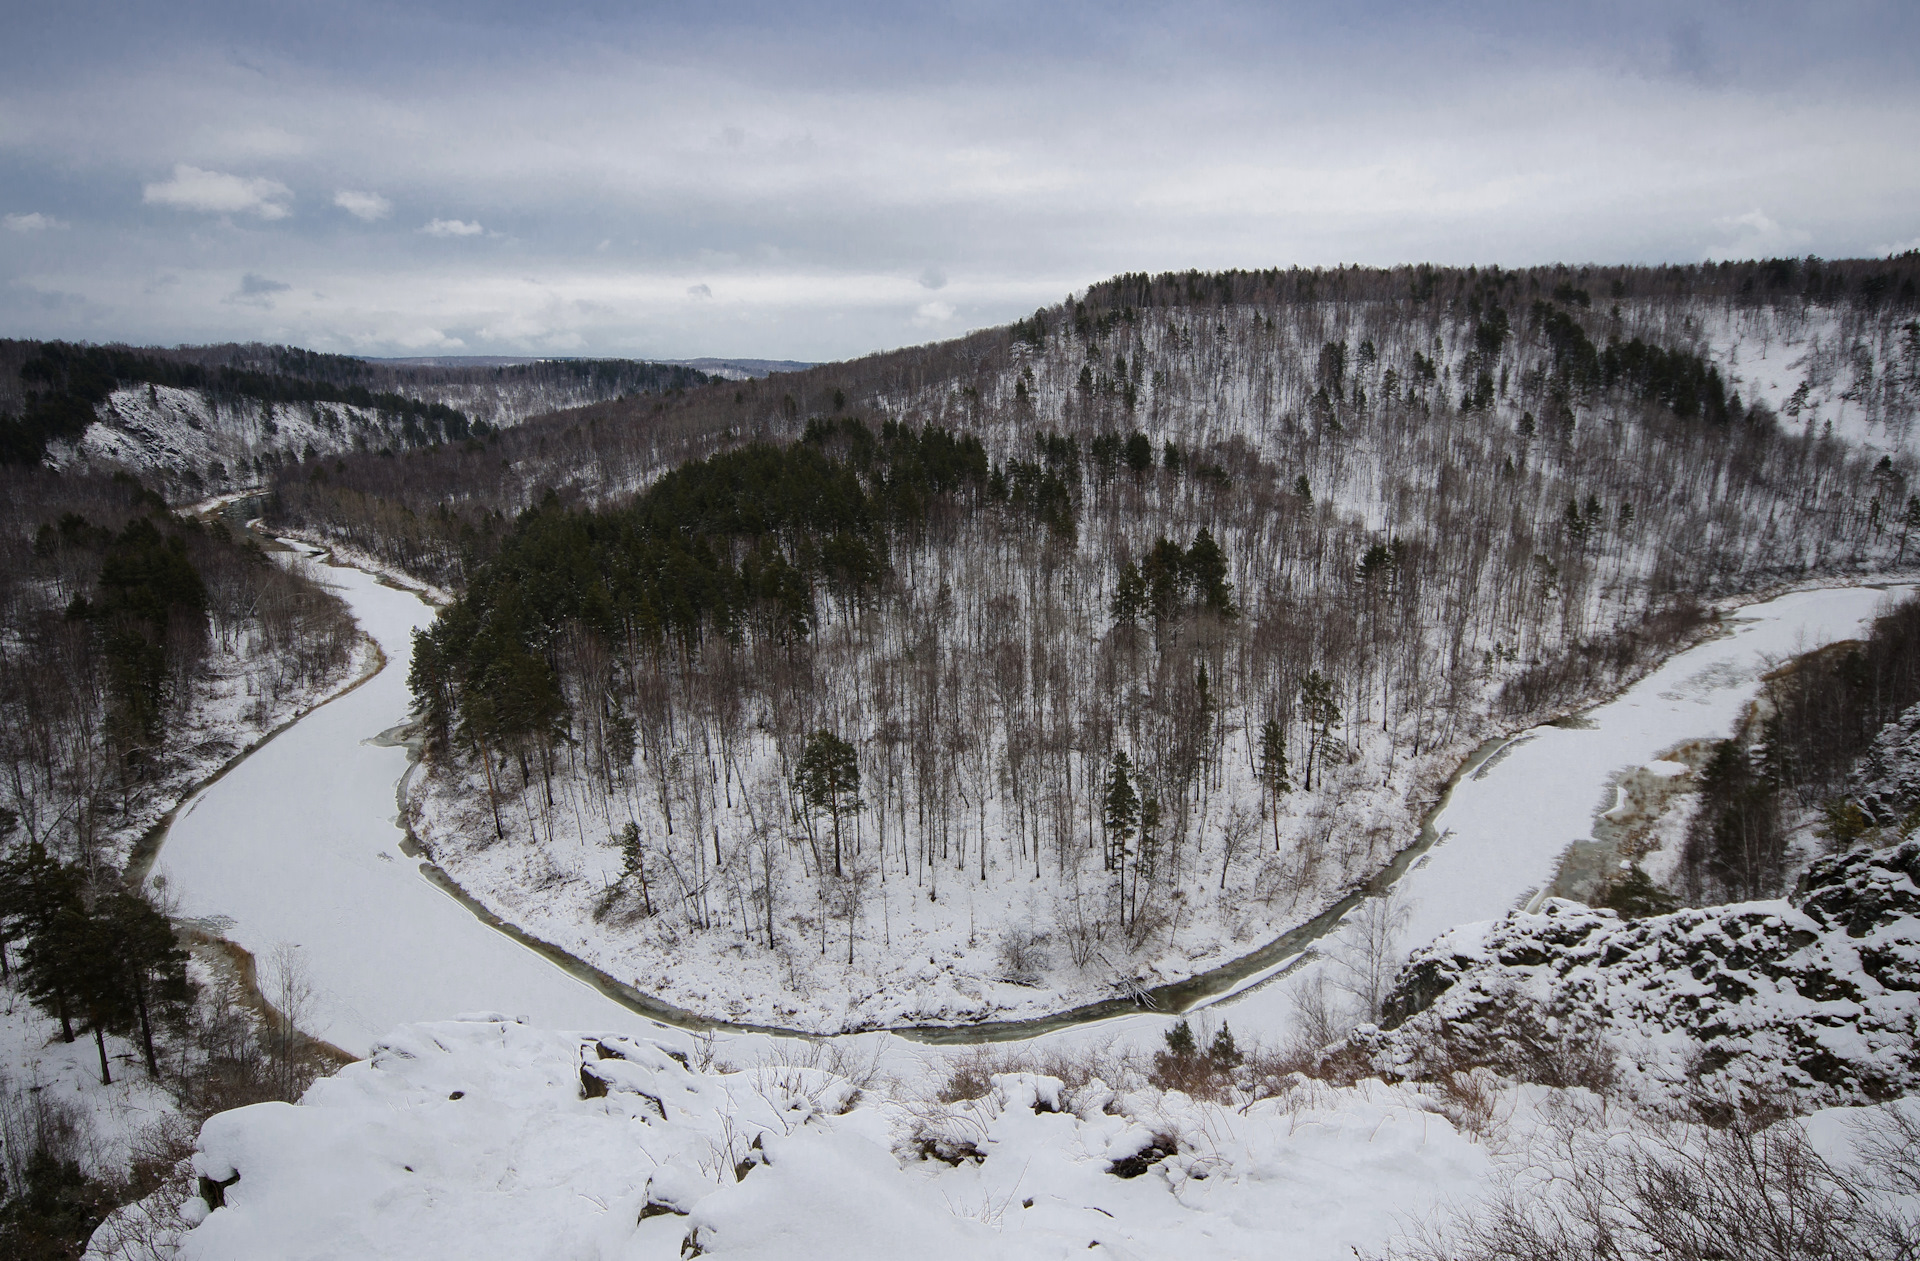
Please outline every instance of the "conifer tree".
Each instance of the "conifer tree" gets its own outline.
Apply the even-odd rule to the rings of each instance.
[[[188,958],[167,918],[144,897],[123,889],[104,895],[93,908],[106,958],[119,966],[118,976],[107,978],[123,987],[122,1010],[129,1009],[138,1030],[149,1075],[160,1075],[152,1027],[158,1020],[182,1015],[191,1004],[194,989],[186,968]]]
[[[1276,853],[1280,848],[1280,838],[1278,830],[1278,798],[1291,790],[1284,735],[1280,723],[1275,719],[1269,718],[1262,727],[1260,742],[1260,756],[1259,775],[1261,784],[1267,795],[1269,812],[1274,834]]]
[[[1129,775],[1131,764],[1124,751],[1116,751],[1104,799],[1103,819],[1107,837],[1106,870],[1116,870],[1123,859],[1126,844],[1133,836],[1139,820],[1139,801]]]
[[[834,874],[837,879],[843,875],[841,829],[841,817],[857,813],[864,806],[859,796],[860,778],[856,753],[852,745],[827,728],[820,728],[809,738],[796,770],[795,787],[810,810],[830,815],[833,829]]]

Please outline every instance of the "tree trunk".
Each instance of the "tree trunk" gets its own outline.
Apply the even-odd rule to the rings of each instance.
[[[159,1073],[143,979],[141,984],[136,984],[134,991],[139,1018],[143,1049],[146,1063],[150,1076],[157,1078]]]
[[[102,1085],[111,1085],[111,1079],[107,1054],[104,1044],[104,1034],[102,1026],[96,1022],[94,1028],[102,1081]]]

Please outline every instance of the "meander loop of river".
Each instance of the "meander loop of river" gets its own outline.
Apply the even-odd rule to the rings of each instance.
[[[281,947],[296,955],[314,994],[300,1023],[305,1032],[359,1056],[396,1025],[478,1011],[499,1012],[549,1027],[662,1034],[669,1023],[696,1031],[711,1028],[496,925],[402,851],[395,789],[408,768],[408,750],[374,738],[408,721],[407,677],[412,630],[430,623],[435,611],[420,598],[350,566],[315,566],[387,657],[384,669],[263,744],[181,807],[152,867],[183,916],[252,952],[266,985]],[[1613,777],[1686,739],[1730,732],[1768,668],[1793,655],[1857,634],[1890,594],[1888,588],[1838,587],[1799,591],[1742,609],[1727,620],[1727,634],[1677,655],[1616,699],[1585,712],[1583,724],[1538,727],[1479,751],[1461,770],[1417,843],[1370,890],[1394,883],[1411,910],[1404,941],[1419,944],[1456,925],[1501,916],[1547,886],[1567,845],[1590,836],[1596,811],[1611,804]],[[1282,1037],[1292,1017],[1285,983],[1258,984],[1279,973],[1359,899],[1356,893],[1322,917],[1228,967],[1156,992],[1165,1010],[1208,1004],[1243,1035]],[[1043,1037],[1153,1038],[1167,1019],[1115,1001],[1035,1020],[940,1030],[897,1031],[921,1042],[961,1043]]]

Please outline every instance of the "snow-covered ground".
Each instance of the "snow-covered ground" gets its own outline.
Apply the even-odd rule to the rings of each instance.
[[[1094,1081],[1069,1094],[1053,1079],[1003,1075],[991,1097],[926,1119],[964,1134],[982,1160],[899,1160],[895,1142],[916,1127],[895,1102],[817,1068],[736,1064],[730,1072],[691,1071],[668,1056],[675,1044],[587,1038],[477,1019],[398,1029],[371,1058],[315,1085],[300,1107],[267,1104],[209,1121],[195,1168],[216,1183],[238,1176],[212,1214],[189,1200],[189,1219],[204,1222],[182,1249],[182,1258],[327,1257],[679,1258],[682,1254],[772,1258],[1346,1257],[1384,1243],[1396,1220],[1383,1203],[1415,1216],[1483,1181],[1491,1159],[1415,1092],[1378,1085],[1260,1103],[1240,1112],[1152,1092],[1122,1097]],[[1188,1156],[1143,1176],[1117,1177],[1112,1165],[1177,1136],[1194,1146]],[[583,1074],[604,1094],[582,1099]]]
[[[1920,341],[1906,331],[1905,322],[1893,314],[1832,307],[1759,306],[1704,310],[1698,318],[1697,331],[1730,386],[1748,403],[1761,402],[1778,414],[1785,430],[1819,436],[1828,433],[1869,449],[1895,454],[1920,452],[1920,435],[1914,423],[1916,401],[1920,401]]]
[[[1508,1188],[1552,1195],[1598,1150],[1648,1142],[1586,1090],[1483,1085],[1482,1100],[1371,1081],[1339,1089],[1300,1079],[1277,1095],[1236,1108],[1159,1090],[1116,1091],[1097,1078],[1074,1084],[1025,1073],[998,1074],[979,1098],[945,1105],[869,1090],[817,1065],[779,1061],[698,1062],[683,1037],[657,1041],[550,1032],[477,1013],[465,1020],[400,1027],[366,1060],[314,1085],[300,1105],[262,1104],[212,1118],[193,1161],[205,1197],[185,1200],[183,1258],[554,1258],[635,1261],[703,1256],[789,1261],[811,1258],[1265,1258],[1312,1261],[1379,1255],[1395,1236]],[[1845,1168],[1860,1150],[1861,1122],[1913,1107],[1911,1102],[1830,1111],[1796,1123],[1828,1161]]]
[[[68,1043],[61,1040],[59,1024],[34,1008],[15,986],[0,986],[0,1176],[8,1175],[10,1161],[22,1158],[31,1141],[21,1141],[21,1151],[8,1150],[10,1142],[29,1139],[34,1123],[32,1108],[75,1118],[75,1155],[85,1172],[98,1176],[122,1175],[127,1167],[131,1142],[140,1132],[179,1110],[169,1094],[149,1078],[133,1043],[110,1035],[106,1040],[113,1081],[104,1085],[100,1082],[98,1052],[90,1033]]]

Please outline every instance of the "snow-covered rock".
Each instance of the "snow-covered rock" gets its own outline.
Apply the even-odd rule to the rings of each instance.
[[[1881,729],[1851,776],[1848,795],[1881,827],[1899,827],[1920,805],[1920,705],[1914,705]]]
[[[1654,1098],[1698,1086],[1784,1091],[1808,1105],[1879,1101],[1905,1094],[1920,1082],[1920,840],[1816,861],[1791,900],[1744,903],[1633,920],[1556,898],[1537,913],[1460,927],[1415,953],[1387,1005],[1387,1031],[1364,1029],[1348,1044],[1380,1072],[1421,1079],[1483,1062],[1520,1076],[1575,1071],[1568,1048],[1597,1045],[1605,1055],[1587,1071],[1617,1071],[1632,1092]]]
[[[1337,1090],[1310,1084],[1238,1111],[1152,1090],[1120,1095],[1094,1082],[1069,1093],[1057,1078],[1002,1074],[985,1098],[949,1106],[917,1101],[795,1061],[704,1071],[671,1042],[552,1032],[497,1018],[403,1026],[368,1058],[315,1085],[298,1106],[265,1103],[220,1115],[206,1123],[194,1161],[203,1195],[187,1201],[181,1258],[676,1258],[689,1255],[760,1258],[1225,1257],[1343,1258],[1380,1249],[1404,1212],[1417,1216],[1485,1181],[1490,1158],[1416,1092],[1374,1082]],[[966,1133],[972,1155],[954,1162],[922,1157],[909,1140],[931,1123]]]

